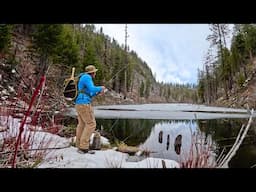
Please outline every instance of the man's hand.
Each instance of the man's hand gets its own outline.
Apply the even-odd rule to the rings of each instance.
[[[107,90],[107,88],[105,86],[101,86],[102,88],[101,93],[100,91],[99,95],[104,95]]]

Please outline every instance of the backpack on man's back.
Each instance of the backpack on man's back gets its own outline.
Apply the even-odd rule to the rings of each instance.
[[[78,93],[78,84],[79,80],[82,75],[82,74],[79,75],[75,77],[74,75],[75,73],[75,69],[73,66],[72,71],[71,77],[64,80],[64,87],[63,94],[66,100],[71,101],[75,101],[76,97],[77,99]]]

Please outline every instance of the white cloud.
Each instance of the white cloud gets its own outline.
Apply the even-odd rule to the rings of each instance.
[[[184,83],[197,83],[197,74],[198,68],[202,69],[204,56],[209,47],[209,42],[205,39],[210,33],[208,24],[128,24],[128,34],[129,36],[127,42],[130,49],[135,51],[141,59],[147,63],[151,69],[153,74],[156,74],[157,81],[170,82],[177,83],[175,82]],[[103,29],[103,32],[118,41],[120,45],[125,44],[125,24],[95,24],[96,28],[99,29],[102,25]]]

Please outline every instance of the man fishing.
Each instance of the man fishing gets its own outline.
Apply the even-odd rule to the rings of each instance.
[[[99,94],[104,94],[105,89],[106,90],[105,86],[95,86],[93,82],[93,78],[95,78],[97,70],[94,65],[90,65],[85,68],[85,73],[81,76],[79,81],[78,84],[78,95],[75,101],[75,108],[77,112],[78,118],[78,124],[76,130],[76,147],[78,148],[78,152],[84,154],[84,153],[88,153],[93,154],[94,152],[89,149],[90,138],[93,132],[95,131],[96,127],[96,122],[92,105],[91,106],[92,98],[95,96]]]

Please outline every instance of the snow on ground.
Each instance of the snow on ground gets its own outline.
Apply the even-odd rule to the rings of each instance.
[[[163,168],[162,159],[158,158],[148,158],[138,162],[127,162],[129,155],[124,153],[119,152],[111,149],[105,150],[99,150],[95,151],[95,154],[81,154],[77,152],[77,148],[71,146],[71,139],[66,138],[56,135],[42,131],[41,128],[38,128],[39,131],[30,131],[27,124],[25,124],[23,133],[21,138],[25,138],[32,144],[30,149],[53,148],[51,149],[47,149],[47,154],[44,158],[42,162],[38,166],[38,168]],[[7,137],[14,137],[18,136],[21,119],[13,118],[10,116],[8,117],[0,116],[0,120],[6,127],[10,128],[0,133],[0,141]],[[164,159],[167,168],[179,168],[179,165],[176,161]],[[103,145],[108,145],[109,143],[108,139],[101,137],[101,141]]]
[[[112,150],[113,149],[105,150],[95,151],[95,154],[81,154],[77,152],[77,148],[73,147],[68,147],[70,148],[60,149],[48,154],[48,156],[37,168],[163,168],[162,159],[158,158],[147,158],[141,161],[137,162],[127,162],[128,154],[127,154]],[[179,164],[176,161],[164,159],[167,168],[179,168]]]
[[[43,132],[41,127],[37,126],[35,131],[31,131],[28,124],[26,124],[25,123],[23,132],[21,138],[25,141],[29,141],[31,144],[31,149],[36,149],[42,147],[54,148],[59,147],[65,147],[70,145],[70,142],[65,138],[63,138],[57,135],[52,134],[47,132]],[[7,137],[17,137],[19,133],[19,129],[21,124],[22,119],[14,118],[11,116],[5,117],[7,116],[0,116],[0,121],[4,126],[2,127],[8,127],[8,128],[5,132],[0,132],[0,140],[2,140]],[[27,122],[30,122],[30,119],[28,117]]]
[[[38,168],[163,168],[162,161],[163,159],[167,168],[179,168],[179,164],[175,161],[171,160],[156,158],[147,158],[141,161],[137,162],[126,162],[129,156],[128,154],[119,152],[112,149],[104,150],[95,150],[95,154],[82,154],[78,153],[76,147],[70,146],[71,147],[61,149],[57,149],[47,154],[43,161],[39,164]],[[62,138],[54,134],[54,141],[60,145],[64,146],[69,139]],[[101,136],[101,141],[103,145],[109,144],[109,140]],[[92,135],[91,139],[94,136]]]
[[[70,146],[71,147],[61,149],[57,149],[49,153],[39,165],[38,168],[163,168],[162,161],[163,159],[167,168],[180,168],[179,164],[175,161],[171,160],[156,158],[147,158],[141,161],[137,162],[127,162],[129,156],[128,154],[119,152],[112,149],[104,150],[95,150],[95,154],[82,154],[78,153],[76,147]],[[64,145],[69,139],[64,140],[64,138],[54,135],[55,139],[54,140],[60,145]],[[104,145],[109,144],[109,140],[101,136],[101,141]]]

